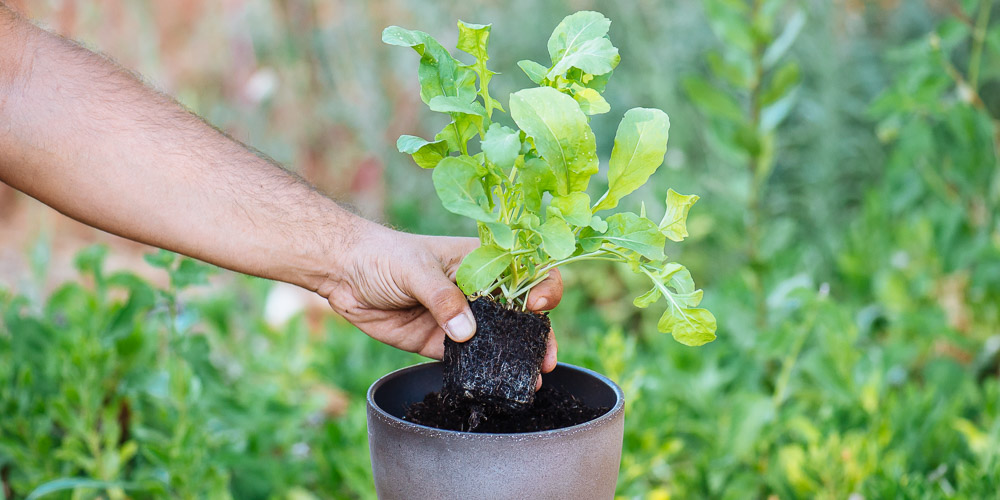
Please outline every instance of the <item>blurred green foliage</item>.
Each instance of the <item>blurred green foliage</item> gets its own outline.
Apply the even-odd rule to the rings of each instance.
[[[240,106],[216,84],[177,77],[177,95],[222,127],[245,124],[243,137],[319,181],[349,171],[338,148],[321,147],[324,122],[348,131],[344,143],[383,162],[385,198],[372,212],[407,230],[440,234],[473,234],[475,229],[437,206],[429,180],[390,144],[402,130],[428,137],[442,125],[415,110],[415,61],[379,48],[378,33],[388,24],[426,26],[449,47],[455,19],[494,23],[493,33],[514,43],[491,57],[497,97],[528,83],[514,62],[545,57],[536,49],[559,19],[578,8],[597,8],[613,20],[611,32],[625,58],[606,97],[615,110],[647,105],[668,111],[673,125],[666,165],[627,204],[656,206],[667,185],[703,196],[689,217],[689,240],[668,252],[702,278],[706,303],[719,317],[719,339],[694,350],[656,332],[657,315],[629,304],[644,284],[629,273],[598,264],[565,272],[566,295],[552,317],[560,338],[560,359],[605,372],[626,390],[626,432],[619,484],[620,498],[993,498],[1000,486],[1000,1],[834,2],[815,0],[712,0],[705,2],[511,2],[502,6],[476,1],[448,4],[342,3],[339,17],[310,2],[248,2],[242,15],[257,63],[280,74],[280,90],[253,106]],[[99,246],[79,254],[80,283],[68,283],[42,301],[37,293],[0,292],[0,473],[5,497],[55,490],[44,498],[373,498],[364,417],[364,392],[375,377],[420,359],[376,343],[334,317],[310,328],[301,316],[276,329],[260,319],[269,283],[248,278],[209,293],[196,293],[206,268],[164,253],[148,260],[170,274],[172,285],[160,289],[129,273],[105,273]],[[609,137],[620,117],[611,112],[593,119],[599,137]],[[363,208],[373,192],[353,186],[340,192]],[[43,274],[48,253],[35,250],[33,270]],[[325,170],[315,173],[304,159],[316,157]],[[308,108],[298,124],[286,110]],[[296,31],[280,21],[311,20]],[[330,410],[337,398],[347,398],[344,410]],[[597,146],[606,162],[611,143]]]

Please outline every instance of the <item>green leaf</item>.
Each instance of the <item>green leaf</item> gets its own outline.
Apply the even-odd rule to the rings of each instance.
[[[421,87],[420,93],[422,101],[428,104],[435,96],[451,96],[460,97],[466,102],[472,101],[477,93],[475,85],[475,73],[464,66],[452,57],[449,52],[427,33],[415,30],[409,30],[395,26],[390,26],[383,31],[382,38],[383,42],[388,44],[413,48],[421,57],[418,69],[418,77]]]
[[[191,258],[183,257],[180,262],[177,269],[169,272],[172,286],[177,290],[181,290],[194,285],[208,284],[207,277],[215,272],[216,268]]]
[[[803,11],[797,10],[791,17],[786,24],[782,32],[765,51],[762,60],[762,66],[766,69],[771,67],[780,60],[792,45],[800,33],[805,24],[806,17]]]
[[[607,222],[597,215],[593,215],[589,224],[588,227],[599,233],[603,233],[607,231],[608,227]]]
[[[635,108],[626,112],[618,128],[613,149],[609,163],[609,189],[603,200],[594,208],[594,212],[616,207],[620,199],[642,186],[662,163],[666,152],[670,122],[668,116],[660,109]]]
[[[740,123],[745,120],[743,111],[739,105],[728,95],[700,77],[690,76],[683,80],[682,85],[689,96],[704,113]]]
[[[457,48],[462,51],[474,56],[477,60],[485,62],[488,58],[488,46],[491,28],[490,24],[486,25],[467,23],[458,20],[459,34]]]
[[[512,257],[509,252],[496,246],[482,246],[471,252],[464,258],[456,273],[456,281],[461,290],[468,296],[484,290],[491,285],[512,262]]]
[[[799,82],[800,74],[798,65],[794,62],[790,62],[777,69],[761,96],[761,106],[767,106],[778,101],[789,93],[793,86]]]
[[[111,489],[132,489],[138,486],[133,483],[128,483],[116,481],[107,481],[84,478],[59,478],[47,482],[39,486],[29,493],[25,500],[36,500],[54,493],[65,490],[92,489],[106,490]]]
[[[515,238],[512,229],[502,222],[491,222],[487,223],[484,223],[488,229],[493,239],[499,247],[509,250],[513,247]]]
[[[726,52],[725,56],[721,55],[717,52],[710,52],[706,57],[709,67],[714,75],[724,80],[731,85],[740,89],[749,90],[753,76],[753,70],[751,61],[746,58],[734,56],[732,52]]]
[[[104,265],[108,252],[108,247],[103,244],[94,244],[78,252],[74,258],[74,264],[77,270],[82,274],[92,275],[99,280],[103,279],[103,273]],[[146,261],[154,266],[154,260],[147,256]]]
[[[531,158],[526,161],[517,177],[524,196],[525,209],[530,212],[541,213],[541,206],[544,193],[556,191],[556,179],[548,163],[543,158]]]
[[[160,248],[155,254],[146,254],[143,256],[145,261],[151,266],[162,269],[169,269],[177,256],[177,254]]]
[[[490,126],[490,127],[481,143],[481,148],[488,160],[505,171],[509,171],[513,166],[519,154],[521,146],[520,135],[518,132],[508,127],[495,123]]]
[[[713,314],[705,309],[678,309],[671,306],[661,317],[658,323],[658,330],[664,333],[671,333],[675,340],[685,345],[692,346],[699,346],[712,341],[716,338],[715,334],[717,327],[716,320]]]
[[[433,171],[433,180],[435,188],[445,208],[453,213],[469,217],[482,222],[496,222],[497,216],[488,210],[488,197],[481,180],[486,171],[470,157],[466,156],[444,158]]]
[[[434,142],[430,142],[418,137],[410,135],[401,135],[397,141],[397,149],[403,153],[410,154],[413,158],[416,164],[423,168],[434,168],[441,159],[448,155],[449,149],[446,140],[438,140]]]
[[[571,87],[573,93],[573,97],[577,102],[584,113],[590,115],[602,114],[611,110],[610,106],[597,90],[579,85],[574,83]]]
[[[590,11],[580,11],[565,17],[556,27],[548,40],[547,46],[553,65],[557,64],[567,57],[580,50],[586,43],[596,39],[601,39],[606,36],[612,22],[601,13]]]
[[[666,200],[666,211],[659,225],[659,230],[668,238],[674,241],[681,241],[688,236],[686,221],[690,208],[701,198],[696,195],[682,195],[669,188]]]
[[[479,126],[482,122],[482,117],[478,115],[456,114],[452,122],[445,126],[435,137],[435,141],[439,141],[444,140],[448,146],[450,152],[463,152],[469,140],[475,136],[478,132]]]
[[[520,229],[537,232],[541,225],[541,221],[539,217],[532,213],[525,211],[519,217],[514,226]]]
[[[782,123],[791,111],[798,97],[798,87],[795,87],[786,95],[772,104],[767,106],[762,109],[760,119],[760,128],[765,132],[769,132],[773,130]]]
[[[604,92],[606,85],[613,73],[613,70],[604,74],[598,75],[583,74],[581,77],[580,82],[583,86],[593,89],[600,93]]]
[[[548,72],[548,68],[536,62],[529,60],[520,60],[517,64],[533,83],[537,84],[541,84],[544,79],[547,72]]]
[[[634,305],[639,308],[647,308],[658,300],[662,295],[660,292],[658,287],[653,287],[653,288],[633,300]]]
[[[607,242],[626,249],[632,250],[651,260],[661,260],[665,257],[663,250],[665,243],[665,238],[653,222],[629,212],[625,212],[612,215],[606,219],[608,226],[607,231],[603,234],[598,234],[590,228],[585,229],[581,234],[581,241],[586,240],[592,241],[587,247],[593,247],[593,241]]]
[[[616,67],[620,60],[618,49],[614,47],[609,39],[601,37],[589,40],[565,53],[564,57],[557,62],[547,74],[547,78],[552,79],[564,74],[571,68],[578,68],[584,72],[596,75],[608,73]]]
[[[492,110],[496,108],[502,109],[496,101],[490,95],[488,91],[489,82],[495,73],[487,68],[486,64],[488,60],[488,47],[491,25],[470,24],[459,21],[458,25],[460,32],[456,48],[476,57],[476,62],[468,67],[472,68],[480,77],[480,86],[479,93],[482,97],[485,107],[484,112],[487,117],[491,116]]]
[[[560,260],[568,257],[573,254],[575,249],[576,239],[573,232],[567,222],[557,217],[548,217],[539,230],[542,240],[542,246],[546,253],[554,260]]]
[[[540,87],[518,91],[510,96],[510,113],[517,125],[532,139],[537,150],[550,166],[555,176],[556,192],[563,195],[573,192],[581,192],[586,190],[590,177],[598,171],[598,160],[596,152],[596,139],[579,105],[570,97],[550,87]]]
[[[463,97],[453,96],[436,96],[430,100],[428,104],[429,108],[433,111],[448,113],[458,113],[471,115],[486,116],[486,109],[477,101],[473,99],[466,101]]]
[[[577,192],[562,196],[555,196],[551,201],[549,207],[557,210],[562,218],[567,222],[575,226],[586,226],[590,224],[592,214],[590,208],[590,197],[585,193],[581,192]]]

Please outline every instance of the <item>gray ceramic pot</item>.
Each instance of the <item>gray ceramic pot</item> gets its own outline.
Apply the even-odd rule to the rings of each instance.
[[[589,405],[611,407],[610,412],[583,424],[549,431],[514,434],[482,434],[441,430],[401,420],[408,405],[421,400],[427,393],[440,390],[442,382],[442,366],[439,361],[400,369],[377,380],[368,390],[368,432],[376,491],[380,500],[413,499],[613,499],[620,462],[624,424],[623,393],[613,381],[593,371],[562,363],[551,373],[543,375],[543,384],[558,387],[573,394]]]

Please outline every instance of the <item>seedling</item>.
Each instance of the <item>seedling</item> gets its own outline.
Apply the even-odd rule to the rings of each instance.
[[[685,218],[698,197],[667,190],[665,216],[657,223],[646,217],[645,211],[608,214],[627,195],[644,185],[665,159],[670,121],[660,109],[634,108],[626,112],[617,130],[607,172],[608,189],[594,201],[588,192],[591,177],[600,171],[595,137],[588,116],[611,111],[602,93],[621,57],[607,36],[611,21],[598,12],[582,11],[563,18],[548,40],[549,65],[523,59],[518,65],[536,86],[511,93],[507,105],[516,129],[494,121],[498,113],[508,112],[488,91],[494,73],[487,66],[491,26],[459,22],[458,49],[475,59],[470,65],[459,61],[427,33],[391,26],[383,32],[383,42],[412,48],[421,56],[418,71],[421,98],[432,110],[450,115],[451,121],[431,141],[408,135],[400,136],[396,146],[423,168],[432,169],[435,189],[446,210],[476,220],[481,246],[465,258],[457,272],[457,284],[473,301],[484,296],[512,310],[525,311],[527,294],[557,267],[577,261],[598,260],[621,262],[650,280],[652,289],[633,300],[637,307],[647,307],[663,299],[667,306],[657,327],[685,345],[698,346],[715,339],[716,319],[707,309],[696,308],[703,297],[683,265],[669,261],[663,250],[667,239],[680,242],[688,235]]]

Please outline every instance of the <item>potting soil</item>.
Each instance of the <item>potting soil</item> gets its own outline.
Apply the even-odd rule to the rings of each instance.
[[[404,419],[414,423],[447,430],[483,433],[515,433],[532,432],[556,429],[584,423],[608,412],[608,407],[590,408],[573,395],[553,387],[543,386],[535,395],[532,403],[523,409],[512,409],[509,405],[475,401],[442,392],[434,392],[427,394],[422,402],[414,403],[408,408]]]

